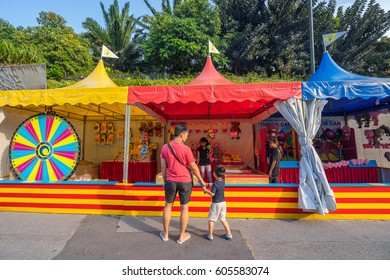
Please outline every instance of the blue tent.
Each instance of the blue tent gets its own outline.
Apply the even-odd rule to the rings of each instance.
[[[357,112],[368,110],[376,110],[390,107],[390,79],[375,78],[358,75],[347,71],[337,65],[335,61],[330,56],[328,52],[324,52],[322,60],[315,74],[306,82],[302,82],[302,100],[310,100],[315,98],[322,99],[328,99],[328,104],[324,107],[323,115],[338,115],[353,114]]]

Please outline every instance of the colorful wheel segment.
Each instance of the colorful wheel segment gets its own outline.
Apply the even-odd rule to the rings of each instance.
[[[80,157],[80,140],[72,124],[65,119],[57,115],[51,114],[39,114],[26,119],[16,130],[11,140],[9,148],[10,152],[9,155],[11,164],[16,174],[20,180],[27,181],[58,181],[67,180],[76,170]]]

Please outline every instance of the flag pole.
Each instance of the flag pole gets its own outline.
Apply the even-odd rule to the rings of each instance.
[[[310,0],[308,1],[309,21],[309,34],[310,52],[310,56],[311,72],[312,76],[315,72],[315,65],[314,46],[314,40],[313,21],[313,17],[312,0]]]

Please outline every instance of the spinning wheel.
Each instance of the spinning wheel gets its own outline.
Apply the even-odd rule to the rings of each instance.
[[[80,140],[72,124],[65,119],[57,115],[51,114],[39,114],[26,119],[16,130],[11,140],[9,148],[10,152],[9,155],[12,167],[20,180],[29,181],[53,181],[66,180],[74,173],[80,158]]]

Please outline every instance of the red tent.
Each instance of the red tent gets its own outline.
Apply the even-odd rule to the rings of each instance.
[[[169,120],[210,119],[249,119],[253,122],[258,122],[277,111],[272,105],[277,99],[285,100],[294,96],[301,97],[301,82],[295,82],[267,83],[261,84],[235,84],[221,76],[214,67],[210,55],[202,72],[196,79],[184,86],[130,86],[128,89],[128,104],[136,104],[153,116],[165,122]]]

